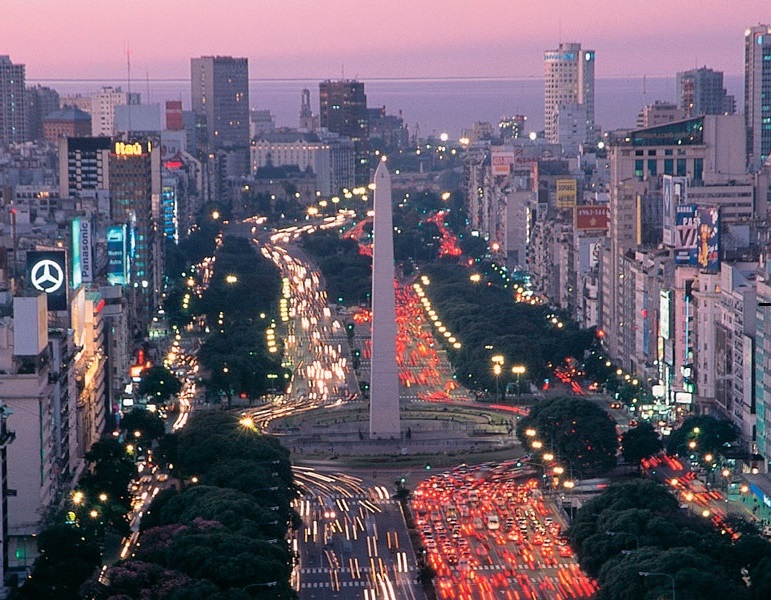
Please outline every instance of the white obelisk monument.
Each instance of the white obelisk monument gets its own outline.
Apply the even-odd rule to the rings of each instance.
[[[391,195],[391,178],[385,162],[381,161],[375,172],[374,181],[373,265],[372,278],[372,340],[370,383],[370,439],[401,439],[399,400],[399,384],[396,357],[396,338],[397,330],[395,308],[393,230]]]

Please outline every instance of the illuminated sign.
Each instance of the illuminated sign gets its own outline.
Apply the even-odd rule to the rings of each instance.
[[[65,251],[28,251],[27,256],[27,263],[28,281],[32,288],[47,295],[47,304],[48,310],[67,310],[66,255]]]
[[[126,225],[120,225],[118,226],[112,226],[107,229],[107,280],[110,285],[126,285],[128,282],[127,253],[126,242],[127,244]]]
[[[90,219],[84,219],[80,221],[80,248],[81,270],[82,282],[93,282],[93,259],[92,236],[92,224]]]
[[[675,246],[675,231],[676,209],[678,205],[687,203],[687,179],[684,177],[676,177],[664,174],[662,180],[662,191],[663,209],[662,213],[663,223],[663,244],[670,246]]]
[[[130,143],[119,141],[114,143],[114,153],[119,156],[141,156],[148,154],[152,151],[152,144],[150,141],[146,142],[146,148],[139,142]]]
[[[556,201],[558,209],[571,209],[576,206],[577,190],[577,181],[574,179],[556,179]]]

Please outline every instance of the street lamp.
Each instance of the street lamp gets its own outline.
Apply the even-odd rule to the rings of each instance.
[[[667,577],[671,580],[672,590],[672,600],[676,600],[675,583],[674,577],[669,574],[660,572],[656,572],[640,571],[639,575],[643,577],[654,576],[660,576]]]
[[[496,384],[496,399],[500,395],[499,388],[499,380],[502,370],[502,366],[505,360],[502,355],[495,355],[490,358],[493,364],[493,372],[495,376]]]
[[[517,396],[520,397],[521,395],[521,377],[526,371],[526,367],[523,365],[514,365],[511,372],[517,376]]]

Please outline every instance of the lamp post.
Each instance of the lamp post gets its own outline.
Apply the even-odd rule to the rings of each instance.
[[[643,577],[654,576],[660,576],[667,577],[671,580],[672,592],[672,600],[676,600],[675,581],[673,576],[669,574],[661,572],[656,572],[640,571],[639,575]]]
[[[500,376],[502,372],[502,367],[504,363],[505,359],[502,355],[495,355],[490,358],[493,364],[493,372],[495,376],[496,386],[496,398],[500,397],[499,382]]]
[[[521,377],[526,371],[526,367],[523,365],[514,365],[511,372],[517,376],[517,396],[520,397],[521,395]]]

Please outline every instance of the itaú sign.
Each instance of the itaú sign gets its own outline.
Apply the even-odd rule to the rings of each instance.
[[[114,154],[121,156],[140,156],[147,153],[150,153],[152,149],[152,143],[148,141],[146,150],[140,142],[128,143],[120,141],[115,143],[114,148]]]

